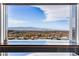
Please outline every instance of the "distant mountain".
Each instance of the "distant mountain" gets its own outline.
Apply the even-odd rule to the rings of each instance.
[[[69,31],[67,30],[57,30],[53,29],[43,28],[31,27],[9,27],[8,30],[12,30],[25,31]]]

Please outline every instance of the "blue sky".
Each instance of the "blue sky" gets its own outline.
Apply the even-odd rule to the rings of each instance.
[[[47,6],[49,5],[45,6],[40,5],[42,6],[34,5],[35,6],[31,5],[33,6],[27,5],[28,6],[24,5],[25,6],[21,5],[20,6],[18,5],[19,6],[13,5],[8,5],[8,9],[7,7],[8,11],[8,27],[34,27],[47,28],[54,29],[65,30],[69,30],[69,18],[70,18],[69,14],[70,10],[69,11],[69,6]]]

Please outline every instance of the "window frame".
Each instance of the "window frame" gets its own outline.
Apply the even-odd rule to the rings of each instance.
[[[44,45],[44,46],[41,45],[38,45],[36,46],[36,45],[22,45],[22,46],[19,46],[19,45],[6,45],[6,41],[8,40],[6,38],[7,38],[7,30],[6,30],[7,28],[6,28],[7,27],[7,23],[6,24],[7,20],[6,20],[8,18],[6,17],[8,13],[6,13],[6,5],[24,5],[25,4],[25,5],[77,5],[77,3],[3,3],[1,6],[3,7],[1,11],[3,12],[1,13],[4,16],[1,18],[3,20],[1,21],[2,22],[1,24],[3,24],[3,26],[1,27],[2,28],[2,31],[1,30],[2,34],[1,34],[1,39],[3,41],[3,43],[1,43],[2,46],[0,48],[3,48],[4,50],[9,51],[9,50],[6,50],[6,48],[11,49],[12,47],[15,48],[16,51],[16,47],[20,48],[25,47],[26,48],[28,47],[27,51],[26,52],[28,51],[29,53],[30,51],[28,51],[28,49],[32,48],[33,50],[32,52],[34,51],[35,52],[34,50],[35,48],[37,49],[37,48],[39,49],[40,47],[42,52],[45,50],[43,50],[44,48],[41,47],[46,47],[46,48],[50,52],[50,49],[52,49],[52,48],[62,48],[63,47],[63,45]],[[72,48],[73,47],[73,48],[79,48],[79,46],[71,44],[71,45],[64,45],[65,46],[65,50],[66,48],[69,48],[69,47]],[[72,32],[70,33],[70,38],[72,38]],[[72,28],[69,30],[72,31]],[[11,51],[13,51],[12,49]],[[37,50],[39,52],[39,50]],[[51,51],[52,52],[53,50]],[[5,13],[6,13],[6,14]],[[76,42],[76,41],[75,41]],[[70,42],[71,43],[71,42]],[[34,48],[34,49],[33,49]],[[1,50],[0,50],[1,51]],[[21,50],[22,51],[22,50]],[[61,52],[61,51],[60,52]]]

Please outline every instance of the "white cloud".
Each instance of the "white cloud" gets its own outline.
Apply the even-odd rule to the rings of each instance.
[[[23,20],[18,20],[12,19],[8,19],[8,27],[25,27],[25,24],[29,23],[27,22],[29,21]]]
[[[47,19],[43,20],[45,22],[58,21],[62,19],[63,20],[62,18],[70,17],[70,5],[37,5],[39,6],[35,5],[36,7],[40,7],[43,11],[44,10],[45,13],[47,17]]]

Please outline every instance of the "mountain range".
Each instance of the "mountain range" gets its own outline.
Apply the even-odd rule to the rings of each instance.
[[[67,30],[60,30],[54,29],[44,28],[32,27],[8,27],[8,30],[12,30],[25,31],[69,31]]]

